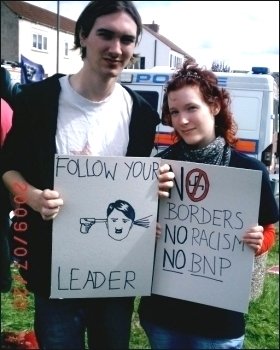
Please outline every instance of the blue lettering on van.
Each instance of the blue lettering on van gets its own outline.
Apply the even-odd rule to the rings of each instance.
[[[136,78],[136,82],[146,82],[150,80],[150,74],[137,74]]]
[[[169,79],[171,77],[167,74],[142,74],[142,73],[136,75],[136,82],[139,83],[147,83],[162,84],[166,83]]]
[[[227,85],[227,79],[228,81],[227,77],[218,77],[218,85],[221,87],[226,87]]]

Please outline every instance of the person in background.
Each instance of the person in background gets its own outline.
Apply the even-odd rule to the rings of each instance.
[[[243,241],[254,251],[255,255],[259,255],[271,248],[275,241],[275,229],[274,225],[278,220],[278,208],[271,187],[268,173],[264,164],[254,158],[240,153],[234,149],[237,128],[230,107],[230,95],[224,88],[219,88],[215,74],[211,71],[199,68],[198,64],[191,60],[186,60],[181,69],[177,71],[167,85],[163,103],[162,115],[163,123],[173,127],[176,135],[176,142],[168,148],[157,155],[163,159],[168,159],[247,169],[261,170],[262,174],[261,192],[258,224],[244,232]],[[140,321],[149,339],[152,349],[239,349],[243,346],[245,327],[244,315],[241,313],[173,298],[151,294],[151,297],[142,297],[139,306]]]
[[[0,221],[0,289],[1,293],[9,292],[11,288],[12,282],[11,271],[10,264],[11,266],[11,261],[10,232],[10,220],[9,215],[12,210],[12,206],[8,190],[6,188],[3,183],[2,178],[0,181],[0,196],[1,200]],[[0,152],[2,151],[2,147],[7,134],[12,126],[12,120],[13,112],[8,103],[1,97],[1,133],[0,137],[1,141],[1,145]]]
[[[0,133],[1,149],[2,147],[5,139],[12,125],[12,121],[13,111],[8,103],[1,97],[1,130],[0,128],[1,134]]]
[[[40,82],[35,82],[26,86],[17,97],[11,131],[5,141],[1,159],[1,174],[8,189],[14,195],[24,192],[26,200],[25,207],[28,213],[25,218],[28,228],[24,235],[28,242],[27,270],[21,269],[22,276],[27,282],[27,287],[34,295],[35,304],[34,327],[40,349],[85,349],[85,332],[87,331],[88,347],[92,349],[128,349],[134,301],[134,297],[78,299],[50,299],[51,254],[52,240],[52,222],[59,213],[64,200],[57,191],[53,190],[54,178],[54,153],[69,155],[120,156],[145,157],[150,156],[152,150],[156,127],[159,122],[159,115],[141,96],[117,83],[117,78],[133,57],[134,51],[142,31],[142,25],[140,16],[132,1],[90,1],[77,20],[75,31],[75,49],[80,49],[83,66],[77,73],[68,75],[57,74]],[[159,179],[159,194],[164,195],[170,184],[173,174],[163,165]]]
[[[0,288],[1,292],[9,292],[11,288],[12,283],[11,268],[10,268],[12,257],[11,251],[12,247],[11,242],[11,233],[10,224],[11,226],[10,214],[13,209],[12,202],[8,191],[1,178],[0,181],[0,196],[1,200],[0,223],[0,247],[1,251],[0,270]],[[1,121],[0,138],[1,146],[0,151],[2,151],[2,147],[5,139],[12,125],[13,109],[15,102],[16,95],[21,91],[22,87],[20,83],[13,83],[9,72],[6,68],[1,66]]]
[[[9,105],[12,109],[14,108],[15,100],[16,95],[21,91],[24,85],[19,83],[20,82],[13,82],[11,78],[11,76],[9,72],[6,68],[1,66],[1,98],[3,98]]]

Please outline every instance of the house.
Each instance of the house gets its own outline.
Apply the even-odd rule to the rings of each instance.
[[[46,74],[51,75],[58,71],[62,73],[74,73],[81,68],[82,62],[79,54],[79,50],[72,51],[74,39],[75,22],[62,16],[59,16],[59,45],[57,45],[57,14],[22,1],[1,1],[1,60],[10,61],[21,61],[21,54],[30,60],[43,66]],[[57,46],[59,48],[57,56]]]
[[[175,68],[181,65],[186,57],[192,57],[179,47],[165,37],[159,33],[159,26],[153,22],[152,24],[143,24],[143,33],[139,44],[135,51],[139,54],[139,58],[133,66],[133,68],[137,68],[142,69],[146,68],[148,69],[153,67],[158,66],[170,67]]]
[[[82,66],[82,62],[79,50],[72,50],[74,42],[75,21],[62,16],[57,16],[57,14],[22,1],[1,1],[1,61],[20,62],[22,55],[30,60],[43,66],[46,74],[50,76],[58,71],[65,74],[74,73],[78,71]],[[163,36],[158,33],[159,27],[156,23],[144,25],[141,40],[135,51],[138,57],[133,65],[128,68],[151,68],[155,66],[163,66],[176,67],[182,63],[185,57],[191,57],[187,53]],[[59,36],[58,34],[57,27],[59,27]]]

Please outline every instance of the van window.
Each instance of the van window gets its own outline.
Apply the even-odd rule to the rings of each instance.
[[[149,104],[157,111],[158,104],[159,100],[159,96],[158,92],[154,91],[134,90],[139,94],[145,99],[146,99]]]
[[[231,90],[232,104],[232,108],[234,116],[238,126],[238,137],[252,139],[259,139],[261,130],[262,101],[263,97],[263,93],[260,91],[247,91]]]

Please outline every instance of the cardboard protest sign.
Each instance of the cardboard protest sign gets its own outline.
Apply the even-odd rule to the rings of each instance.
[[[258,223],[258,216],[262,173],[259,171],[167,160],[175,174],[175,185],[171,191],[170,198],[160,200],[159,209],[159,221],[162,227],[161,237],[157,241],[152,293],[241,312],[247,312],[249,301],[254,255],[253,251],[240,240],[247,229]]]
[[[158,182],[157,177],[160,159],[154,158],[68,156],[56,155],[54,170],[54,189],[59,192],[65,203],[53,223],[51,298],[88,298],[150,295],[151,289],[158,200]]]

